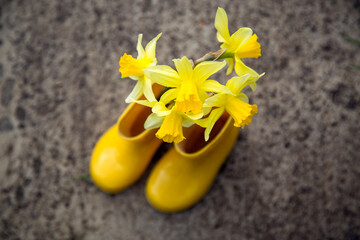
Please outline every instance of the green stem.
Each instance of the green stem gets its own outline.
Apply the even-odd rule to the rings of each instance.
[[[226,52],[226,47],[225,49],[221,49],[215,52],[210,52],[206,54],[202,57],[196,60],[195,59],[194,66],[195,66],[200,63],[206,61],[215,61],[219,59],[230,58],[234,57],[234,54],[229,52]]]
[[[219,58],[220,59],[230,58],[234,58],[234,53],[228,52],[225,51]]]

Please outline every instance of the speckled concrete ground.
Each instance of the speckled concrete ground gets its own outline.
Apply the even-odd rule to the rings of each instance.
[[[360,40],[360,1],[265,1],[160,1],[156,0],[98,1],[1,1],[0,44],[0,239],[268,239],[360,239],[360,94],[360,47],[348,35]],[[102,193],[89,180],[76,178],[88,173],[88,163],[94,143],[108,127],[113,124],[126,106],[124,100],[134,84],[131,80],[119,81],[118,61],[123,52],[134,53],[138,33],[143,33],[146,42],[163,31],[157,50],[158,61],[162,64],[170,64],[171,59],[186,56],[195,58],[218,48],[213,22],[217,6],[222,6],[227,10],[232,31],[241,26],[251,27],[258,34],[263,51],[263,57],[246,62],[258,71],[268,73],[260,82],[256,92],[250,94],[252,102],[258,104],[259,110],[251,125],[242,131],[237,143],[210,191],[200,203],[185,212],[174,214],[159,213],[147,204],[144,194],[144,185],[151,168],[140,181],[123,193],[113,196]],[[161,156],[168,146],[164,146],[156,156]]]

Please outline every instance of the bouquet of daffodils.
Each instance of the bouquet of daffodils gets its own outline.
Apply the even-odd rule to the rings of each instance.
[[[152,108],[152,112],[145,121],[144,128],[148,129],[159,128],[155,136],[166,142],[173,142],[178,143],[185,139],[183,135],[183,127],[190,127],[193,123],[205,128],[204,137],[207,142],[212,128],[225,111],[234,119],[234,127],[243,127],[250,124],[252,118],[257,112],[257,106],[248,104],[248,97],[242,91],[247,85],[255,92],[257,80],[265,73],[260,75],[255,71],[244,64],[240,59],[247,58],[257,58],[262,55],[260,45],[257,41],[257,35],[249,28],[240,28],[231,36],[228,29],[228,19],[224,9],[218,8],[215,19],[215,27],[217,31],[217,39],[221,43],[220,50],[209,53],[195,61],[190,60],[185,56],[180,59],[173,59],[176,70],[167,65],[158,65],[155,55],[156,43],[160,37],[161,33],[149,42],[144,49],[142,45],[142,33],[138,37],[137,49],[138,55],[136,59],[126,53],[119,59],[121,78],[129,77],[137,82],[133,90],[126,99],[126,103],[133,102]],[[237,76],[233,77],[224,85],[215,80],[210,80],[209,77],[225,67],[227,64],[227,76],[235,69]],[[165,90],[158,100],[152,90],[152,83],[163,85]],[[138,100],[141,95],[145,96],[146,100]]]

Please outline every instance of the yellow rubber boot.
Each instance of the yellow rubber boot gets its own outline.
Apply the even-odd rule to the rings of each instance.
[[[210,188],[221,166],[224,162],[231,151],[236,141],[238,134],[238,128],[234,127],[233,119],[225,113],[218,121],[215,125],[212,131],[208,142],[204,142],[204,129],[194,125],[184,131],[185,140],[179,144],[175,144],[175,147],[165,154],[152,171],[148,180],[146,188],[146,195],[149,203],[157,209],[164,212],[176,212],[184,210],[192,206],[202,199]]]
[[[99,188],[108,193],[117,193],[125,189],[133,184],[141,177],[151,160],[153,156],[163,141],[155,137],[156,129],[152,130],[144,130],[144,123],[149,114],[151,114],[151,108],[143,106],[138,104],[132,103],[119,118],[118,122],[109,129],[98,141],[93,151],[90,163],[90,175],[94,182]],[[153,85],[155,96],[161,92],[163,88],[158,85]]]

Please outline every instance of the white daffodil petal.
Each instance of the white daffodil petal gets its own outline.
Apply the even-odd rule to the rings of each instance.
[[[155,57],[156,44],[157,40],[161,37],[162,33],[159,34],[149,42],[145,48],[145,52],[147,57],[150,59],[154,59]]]
[[[159,128],[164,120],[164,117],[160,117],[158,116],[154,113],[153,113],[149,115],[144,124],[144,128],[146,129],[150,129]]]
[[[194,69],[194,74],[193,79],[199,84],[203,83],[206,79],[207,79],[213,74],[217,72],[221,69],[226,65],[226,62],[224,61],[220,62],[212,61],[206,61],[197,65]]]
[[[143,93],[144,87],[144,81],[140,79],[139,79],[136,84],[132,91],[129,95],[125,100],[126,103],[130,103],[131,101],[131,99],[138,99],[141,95]]]
[[[173,59],[174,64],[180,77],[182,80],[182,81],[186,80],[190,80],[192,79],[193,71],[192,65],[188,58],[184,56],[180,59]]]
[[[142,42],[143,34],[139,34],[138,36],[137,49],[138,54],[137,59],[141,59],[144,58],[145,54],[144,47],[143,49]]]
[[[232,35],[230,41],[232,46],[237,46],[237,48],[233,50],[235,50],[235,52],[244,44],[248,41],[253,33],[252,29],[248,28],[240,28]]]
[[[170,67],[166,65],[157,65],[155,66],[149,67],[143,70],[144,74],[154,82],[166,87],[176,87],[180,86],[180,79],[178,74],[175,70]]]
[[[201,86],[205,91],[219,93],[225,93],[232,94],[232,92],[225,86],[219,83],[218,81],[214,80],[206,80]]]
[[[217,30],[217,38],[219,42],[225,42],[229,40],[230,38],[230,36],[228,28],[228,20],[227,15],[224,9],[219,7],[217,10],[215,20],[215,27]]]

